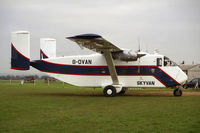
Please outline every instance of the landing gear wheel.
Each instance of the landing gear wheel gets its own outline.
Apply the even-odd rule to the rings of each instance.
[[[109,97],[114,97],[116,94],[116,88],[111,85],[107,86],[106,86],[103,91],[104,96]]]
[[[182,90],[178,88],[174,89],[174,93],[173,91],[174,96],[181,96],[182,94]]]
[[[122,89],[118,94],[120,95],[124,95],[126,91],[128,88],[124,87]]]
[[[183,85],[183,88],[188,89],[187,85]]]

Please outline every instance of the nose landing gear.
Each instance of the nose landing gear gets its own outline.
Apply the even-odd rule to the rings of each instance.
[[[174,96],[182,96],[182,91],[179,87],[173,90],[175,91],[173,92]]]

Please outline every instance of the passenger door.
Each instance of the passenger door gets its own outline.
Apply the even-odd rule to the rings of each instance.
[[[156,63],[157,61],[157,66],[160,67],[162,67],[163,61],[162,63],[162,58],[157,58]]]

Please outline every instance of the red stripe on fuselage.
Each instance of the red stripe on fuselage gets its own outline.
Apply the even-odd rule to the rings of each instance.
[[[19,68],[15,67],[11,67],[11,69],[18,70],[28,70],[30,69]]]

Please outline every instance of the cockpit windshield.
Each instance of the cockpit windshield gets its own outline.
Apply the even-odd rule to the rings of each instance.
[[[169,59],[168,57],[164,56],[164,66],[177,66],[177,64]]]

